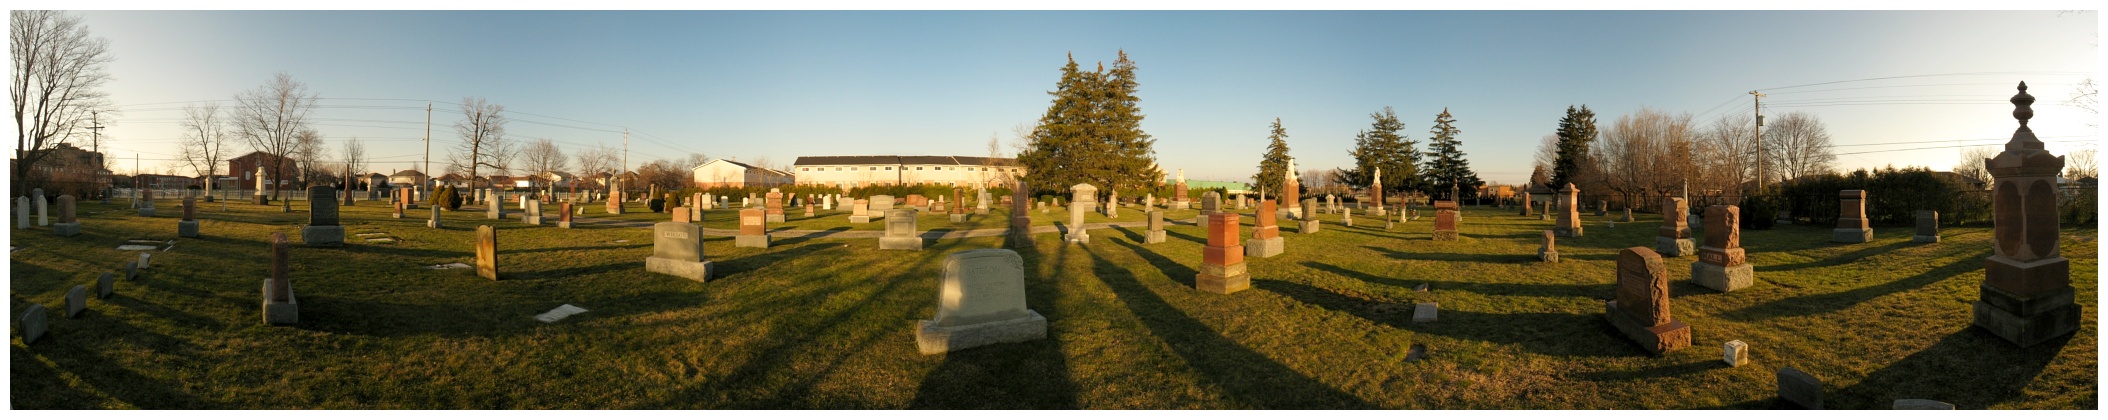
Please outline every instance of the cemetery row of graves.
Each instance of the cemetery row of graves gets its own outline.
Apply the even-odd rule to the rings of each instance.
[[[17,408],[1634,408],[2096,408],[2097,338],[2097,241],[2094,228],[2058,225],[2053,179],[2063,161],[2043,148],[2024,128],[1990,165],[1996,177],[1994,224],[1946,227],[1928,210],[1912,226],[1876,226],[1865,217],[1864,201],[1881,191],[1840,190],[1837,224],[1742,232],[1737,206],[1690,207],[1681,197],[1662,198],[1659,215],[1583,211],[1570,184],[1547,206],[1464,206],[1452,201],[1373,206],[1297,195],[1292,174],[1282,197],[1189,196],[1181,182],[1172,197],[1119,200],[1087,184],[1071,186],[1066,200],[1034,200],[1021,183],[1010,198],[959,190],[943,198],[834,195],[689,196],[684,206],[637,212],[637,198],[549,204],[486,190],[473,197],[479,209],[421,209],[410,195],[345,207],[329,187],[310,188],[304,212],[254,204],[142,198],[135,205],[18,198],[11,260],[13,401]],[[155,213],[158,205],[180,206],[179,217]]]

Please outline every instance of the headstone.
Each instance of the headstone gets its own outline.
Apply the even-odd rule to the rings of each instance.
[[[823,196],[824,198],[822,203],[823,205],[822,209],[828,211],[835,211],[836,203],[839,199],[839,194],[828,194]]]
[[[1280,236],[1278,224],[1274,217],[1267,217],[1277,213],[1275,200],[1259,200],[1257,206],[1255,224],[1251,242],[1244,244],[1246,257],[1265,258],[1281,254],[1285,248],[1285,239]]]
[[[925,356],[992,344],[1029,341],[1046,338],[1047,319],[1027,306],[1022,258],[1014,251],[1005,249],[978,249],[953,253],[947,256],[944,263],[944,275],[938,287],[936,315],[932,319],[918,321],[915,334],[918,350]]]
[[[765,196],[764,204],[765,202],[764,218],[769,223],[783,223],[786,221],[784,211],[785,202],[784,194],[775,188],[771,188]]]
[[[48,319],[45,308],[39,304],[31,304],[28,309],[24,311],[16,323],[16,327],[20,334],[24,345],[32,344],[45,335],[48,330]]]
[[[137,211],[138,215],[144,217],[152,217],[156,214],[156,209],[153,204],[154,203],[153,190],[149,189],[141,189],[139,191],[142,198],[141,205]],[[331,199],[333,200],[333,195]]]
[[[506,219],[506,212],[504,206],[503,193],[494,191],[493,190],[491,202],[487,204],[486,213],[487,218],[493,220],[501,220]]]
[[[1239,213],[1221,212],[1210,215],[1211,219],[1207,231],[1207,245],[1203,247],[1203,260],[1196,278],[1196,289],[1203,291],[1221,294],[1228,294],[1250,288],[1250,278],[1243,260],[1245,251],[1240,243],[1239,232],[1240,226]]]
[[[879,242],[880,249],[893,250],[905,250],[920,251],[923,247],[923,241],[917,232],[916,219],[916,211],[911,208],[902,208],[889,211],[886,218],[886,229]]]
[[[1671,317],[1669,284],[1666,269],[1658,254],[1644,247],[1632,247],[1620,251],[1616,263],[1616,300],[1610,302],[1606,316],[1615,327],[1646,350],[1657,355],[1688,347],[1692,338],[1690,326]]]
[[[304,244],[311,247],[322,246],[342,246],[345,236],[344,226],[339,225],[338,208],[339,204],[335,199],[335,189],[327,186],[316,186],[306,189],[310,211],[310,223],[301,229],[301,234]]]
[[[1012,193],[1010,218],[1008,228],[1009,242],[1013,248],[1031,249],[1036,247],[1030,230],[1031,220],[1029,214],[1026,210],[1031,202],[1025,181],[1015,181],[1015,185]]]
[[[1219,194],[1213,191],[1209,191],[1204,193],[1200,201],[1200,209],[1194,220],[1197,227],[1203,231],[1207,230],[1210,215],[1221,212]]]
[[[874,195],[869,198],[869,206],[866,212],[876,212],[873,217],[884,217],[888,216],[895,205],[895,198],[889,195]]]
[[[1957,408],[1952,404],[1934,400],[1922,399],[1898,399],[1893,402],[1891,409],[1894,410],[1954,410]]]
[[[1382,168],[1376,168],[1369,189],[1372,204],[1367,211],[1366,215],[1379,217],[1386,216],[1385,209],[1385,199],[1383,193],[1382,172]]]
[[[1687,225],[1688,207],[1683,198],[1677,197],[1668,197],[1663,200],[1662,208],[1663,224],[1658,228],[1655,247],[1655,251],[1662,257],[1678,257],[1691,254],[1694,249],[1694,244],[1691,238],[1691,231]]]
[[[611,191],[610,192],[605,206],[608,214],[624,214],[625,210],[623,206],[623,198],[621,190]]]
[[[1173,197],[1170,206],[1175,209],[1182,209],[1189,208],[1191,201],[1189,198],[1189,188],[1184,178],[1183,170],[1181,167],[1177,181],[1174,185]]]
[[[541,226],[544,216],[541,208],[541,200],[527,200],[524,204],[525,208],[521,217],[523,223],[535,226]]]
[[[701,193],[697,199],[698,204],[697,208],[701,210],[710,210],[716,202],[717,198],[714,194],[708,193]]]
[[[1543,232],[1542,244],[1538,252],[1540,261],[1547,262],[1559,262],[1559,256],[1555,244],[1555,231],[1547,230]]]
[[[1723,361],[1731,367],[1737,367],[1745,365],[1749,363],[1751,359],[1748,351],[1748,346],[1743,342],[1739,340],[1734,340],[1725,343],[1723,347]]]
[[[1607,208],[1608,204],[1607,200],[1598,200],[1598,208],[1594,215],[1598,217],[1602,217],[1607,215]]]
[[[815,216],[816,205],[812,202],[809,201],[803,204],[804,216],[802,216],[806,218],[810,218]],[[697,220],[701,219],[698,215]]]
[[[1790,367],[1785,367],[1778,371],[1776,377],[1777,391],[1778,395],[1782,400],[1802,408],[1819,410],[1824,408],[1824,391],[1822,382],[1811,375]]]
[[[1421,302],[1416,304],[1412,319],[1416,323],[1425,323],[1437,321],[1438,316],[1439,306],[1437,302]]]
[[[1147,212],[1147,230],[1145,234],[1144,244],[1164,243],[1166,239],[1165,224],[1163,217],[1163,210],[1156,210],[1152,209]]]
[[[1074,244],[1087,244],[1091,238],[1083,224],[1087,210],[1083,202],[1077,202],[1068,207],[1070,217],[1066,226],[1068,232],[1064,239],[1067,243]],[[1077,187],[1088,187],[1088,185],[1080,184]]]
[[[1573,183],[1569,183],[1557,192],[1558,206],[1559,211],[1554,230],[1558,235],[1570,237],[1578,237],[1583,236],[1583,228],[1580,223],[1578,207],[1578,190]]]
[[[1739,229],[1740,211],[1738,206],[1728,205],[1707,206],[1705,221],[1705,246],[1698,249],[1699,261],[1693,263],[1691,269],[1694,283],[1723,292],[1730,292],[1753,286],[1753,266],[1747,262],[1746,253],[1740,246]]]
[[[283,233],[273,233],[270,241],[271,251],[271,267],[270,276],[264,281],[262,309],[262,321],[269,325],[290,325],[298,322],[299,318],[298,302],[291,285],[290,270],[290,245]],[[333,203],[334,200],[324,200]]]
[[[266,176],[266,172],[264,167],[257,167],[255,173],[255,192],[253,196],[254,204],[261,205],[265,205],[269,204],[266,190],[268,183]]]
[[[1289,212],[1288,217],[1295,219],[1301,219],[1300,209],[1293,208],[1300,204],[1300,185],[1296,171],[1293,156],[1289,160],[1288,167],[1284,174],[1279,203],[1287,204],[1291,209],[1283,209]]]
[[[1342,216],[1341,223],[1343,226],[1352,227],[1354,226],[1353,219],[1353,211],[1349,210],[1342,210],[1341,212]]]
[[[496,256],[497,242],[497,235],[494,227],[487,225],[482,225],[477,228],[476,259],[476,271],[478,276],[486,279],[495,280],[500,279],[499,264]]]
[[[685,207],[675,207],[669,213],[671,222],[682,223],[691,223],[690,214]]]
[[[86,310],[86,298],[87,292],[85,286],[81,285],[75,285],[65,294],[66,310],[66,318],[78,318],[80,314]]]
[[[1619,222],[1629,223],[1634,221],[1631,208],[1628,207],[1623,209],[1624,216],[1617,221]]]
[[[441,216],[441,206],[431,206],[429,210],[430,214],[427,223],[428,228],[438,229],[443,228],[443,224]],[[569,218],[568,212],[566,212],[565,219]],[[565,203],[568,209],[569,203]]]
[[[125,276],[124,280],[135,280],[139,279],[139,266],[137,261],[127,261],[124,267]]]
[[[1109,219],[1118,217],[1118,208],[1120,207],[1120,203],[1117,191],[1110,191],[1109,196],[1108,204],[1104,206],[1104,213]]]
[[[108,299],[114,292],[114,285],[116,281],[116,277],[114,273],[108,272],[103,272],[98,278],[96,283],[97,287],[96,296],[100,299]]]
[[[49,218],[50,206],[49,199],[43,194],[41,188],[33,190],[37,219],[37,226],[50,226],[50,216]]]
[[[735,245],[739,247],[768,248],[771,242],[771,235],[767,232],[765,210],[754,208],[745,208],[739,211],[740,229],[739,233],[735,238]]]
[[[142,269],[146,269],[150,267],[151,253],[140,253],[137,260],[138,268]]]
[[[1459,209],[1456,203],[1452,201],[1437,201],[1433,204],[1437,212],[1432,235],[1434,241],[1455,241],[1459,239],[1458,225],[1459,221]]]
[[[1321,228],[1321,224],[1316,218],[1316,214],[1319,210],[1316,197],[1304,199],[1301,203],[1301,211],[1298,213],[1302,216],[1298,218],[1298,233],[1303,234],[1311,234],[1319,232]]]
[[[17,197],[15,203],[16,225],[17,229],[28,229],[32,227],[30,218],[31,208],[31,202],[28,196]]]
[[[690,220],[698,222],[702,221],[702,212],[707,209],[708,205],[704,193],[693,193],[689,205],[687,206],[690,213]]]
[[[406,218],[407,204],[409,200],[408,195],[408,191],[403,189],[397,189],[394,193],[390,201],[392,214],[392,218]]]
[[[1529,216],[1533,214],[1534,207],[1531,201],[1531,195],[1527,192],[1523,192],[1521,195],[1521,205],[1520,216]]]
[[[1833,231],[1833,242],[1846,243],[1864,243],[1872,240],[1872,232],[1869,221],[1864,212],[1864,201],[1867,194],[1865,190],[1844,190],[1839,193],[1840,201],[1840,209],[1837,226]]]
[[[653,254],[646,259],[646,272],[666,274],[697,281],[706,281],[710,279],[712,263],[705,259],[703,238],[701,225],[678,220],[653,224]],[[686,213],[675,213],[684,217]]]
[[[178,236],[188,238],[196,238],[200,237],[199,228],[199,222],[195,219],[196,207],[195,198],[185,197],[182,202],[182,218],[178,223]]]
[[[1913,242],[1936,243],[1940,242],[1940,236],[1938,223],[1939,215],[1937,211],[1931,210],[1920,210],[1915,213],[1916,219]]]
[[[868,200],[864,199],[855,199],[851,205],[851,213],[848,217],[851,223],[866,223],[870,222],[872,218]]]
[[[1979,289],[1981,298],[1973,304],[1973,324],[2022,347],[2029,347],[2079,330],[2081,305],[2076,304],[2075,290],[2071,285],[2070,261],[2059,254],[2060,240],[2057,177],[2063,167],[2065,157],[2051,155],[2026,124],[2033,115],[2030,105],[2034,100],[2023,83],[2012,101],[2017,107],[2013,114],[2021,123],[2003,152],[1984,162],[1993,179],[1993,255],[1985,262],[1985,279]]]
[[[951,222],[956,223],[966,222],[967,216],[967,210],[963,199],[952,200],[948,203],[949,211],[948,217]],[[954,188],[952,197],[963,197],[963,190],[959,188]]]
[[[1085,211],[1094,211],[1097,209],[1096,192],[1099,190],[1094,186],[1087,184],[1076,184],[1070,188],[1072,193],[1071,208],[1079,208]]]

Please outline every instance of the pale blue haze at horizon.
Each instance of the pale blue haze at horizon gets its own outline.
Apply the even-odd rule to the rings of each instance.
[[[1525,180],[1534,150],[1569,105],[1589,104],[1604,126],[1641,106],[1698,114],[1701,125],[1730,112],[1749,115],[1749,90],[1878,77],[1960,73],[1997,73],[1868,81],[1772,90],[1765,112],[1812,111],[1826,123],[1841,153],[1936,147],[1928,150],[1840,155],[1839,166],[1923,165],[1944,171],[1959,159],[1957,145],[2001,143],[1995,140],[1878,146],[1852,144],[2006,138],[2015,126],[2004,100],[2023,79],[2038,99],[2034,127],[2059,153],[2095,140],[2092,116],[2060,104],[2078,81],[2098,68],[2098,15],[2025,12],[611,12],[81,12],[93,31],[113,42],[111,100],[126,107],[103,134],[120,173],[131,173],[134,151],[150,174],[175,153],[181,102],[227,99],[285,70],[336,106],[383,106],[401,109],[325,108],[316,113],[332,125],[318,127],[332,142],[355,136],[367,140],[373,171],[411,169],[423,158],[423,101],[354,101],[347,98],[434,100],[432,159],[438,166],[456,140],[452,102],[478,95],[518,113],[508,130],[515,139],[550,137],[572,151],[594,144],[622,147],[622,126],[632,129],[629,164],[695,153],[787,163],[798,155],[985,155],[989,136],[998,136],[1011,154],[1012,128],[1038,119],[1067,53],[1088,69],[1124,48],[1139,65],[1144,126],[1167,173],[1183,167],[1191,179],[1247,180],[1265,148],[1268,123],[1281,118],[1301,169],[1347,167],[1353,137],[1382,106],[1395,106],[1408,136],[1424,141],[1435,114],[1447,107],[1456,117],[1467,156],[1484,179],[1510,184]],[[1888,101],[1882,104],[1835,104],[1824,99]]]

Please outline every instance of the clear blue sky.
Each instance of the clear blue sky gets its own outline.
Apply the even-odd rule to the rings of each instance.
[[[1697,114],[1704,123],[1724,113],[1748,114],[1750,89],[1770,89],[1765,112],[1813,111],[1826,123],[1841,153],[1999,143],[1994,140],[1879,146],[1857,144],[2006,138],[2015,126],[2005,100],[2022,79],[2039,99],[2033,127],[2059,151],[2097,140],[2082,111],[2057,104],[2100,63],[2097,12],[1801,12],[1447,11],[1060,12],[658,12],[577,11],[509,12],[95,12],[81,12],[95,34],[110,39],[116,59],[108,91],[125,112],[107,122],[107,143],[128,173],[138,151],[148,172],[168,172],[155,158],[172,158],[178,137],[179,102],[229,99],[285,70],[323,97],[433,100],[433,161],[455,142],[453,101],[480,96],[514,111],[511,138],[549,137],[569,147],[622,144],[621,126],[632,129],[630,164],[700,151],[715,157],[788,161],[802,155],[904,154],[984,155],[989,136],[1000,136],[1008,154],[1012,127],[1038,119],[1067,53],[1088,67],[1125,49],[1138,64],[1143,112],[1162,167],[1196,179],[1243,180],[1255,172],[1273,118],[1282,119],[1301,168],[1349,166],[1352,137],[1384,106],[1395,107],[1411,138],[1424,140],[1435,115],[1447,107],[1458,121],[1465,152],[1483,179],[1506,183],[1524,182],[1535,147],[1569,105],[1589,104],[1604,125],[1641,106]],[[377,171],[409,168],[423,155],[424,102],[325,99],[320,129],[332,142],[355,136],[366,140]],[[1958,148],[1841,155],[1840,166],[1920,165],[1946,170],[1958,160]],[[1774,88],[1857,79],[1951,73],[1999,73],[1850,82],[1789,89]],[[1823,99],[1891,100],[1884,104],[1825,105]],[[1897,104],[1894,99],[1961,101],[1957,104]],[[339,106],[413,107],[417,109],[364,109]]]

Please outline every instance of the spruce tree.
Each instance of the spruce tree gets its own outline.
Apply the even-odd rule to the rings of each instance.
[[[1269,136],[1270,143],[1267,150],[1263,155],[1258,174],[1254,175],[1255,185],[1258,190],[1263,192],[1269,197],[1280,197],[1289,159],[1289,148],[1285,141],[1288,136],[1278,117],[1271,125],[1271,132]]]
[[[1031,134],[1027,147],[1018,154],[1018,163],[1027,170],[1026,180],[1041,192],[1060,192],[1075,184],[1089,183],[1109,192],[1115,189],[1154,182],[1163,176],[1154,166],[1153,139],[1140,128],[1141,119],[1133,62],[1122,52],[1110,72],[1102,64],[1094,71],[1082,71],[1071,54],[1054,91],[1048,92],[1053,99]]]
[[[1455,120],[1446,108],[1437,117],[1435,126],[1431,130],[1430,149],[1427,153],[1427,169],[1423,178],[1426,185],[1432,187],[1432,193],[1442,196],[1448,196],[1453,187],[1461,193],[1457,196],[1449,198],[1456,199],[1475,194],[1475,189],[1483,183],[1471,169],[1460,148],[1461,142],[1456,136],[1462,131],[1454,127]]]
[[[1121,49],[1111,70],[1103,75],[1100,84],[1103,98],[1099,103],[1102,110],[1100,123],[1106,149],[1103,178],[1098,179],[1108,191],[1115,189],[1130,189],[1137,186],[1152,187],[1165,176],[1155,165],[1152,137],[1141,129],[1140,125],[1145,116],[1140,112],[1135,74],[1136,66]]]
[[[1555,189],[1561,188],[1568,183],[1575,182],[1588,158],[1591,144],[1596,138],[1598,134],[1593,112],[1585,105],[1581,105],[1578,110],[1571,105],[1565,115],[1560,121],[1557,133],[1556,155],[1549,186]]]
[[[1356,137],[1356,146],[1350,153],[1357,163],[1354,168],[1340,170],[1336,180],[1342,183],[1354,186],[1367,186],[1378,167],[1385,175],[1383,188],[1386,193],[1415,188],[1419,179],[1420,153],[1417,149],[1417,142],[1398,134],[1404,128],[1391,107],[1385,107],[1382,112],[1369,114],[1373,121],[1371,127],[1358,133]]]

